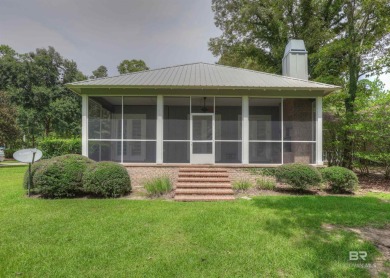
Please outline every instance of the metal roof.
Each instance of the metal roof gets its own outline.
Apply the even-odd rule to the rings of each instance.
[[[324,90],[328,92],[339,89],[341,87],[316,82],[267,73],[215,64],[199,63],[194,63],[132,73],[109,77],[86,80],[67,84],[70,89],[120,87],[132,88],[203,88],[234,89],[238,88],[251,89],[267,88],[272,89],[283,89]]]

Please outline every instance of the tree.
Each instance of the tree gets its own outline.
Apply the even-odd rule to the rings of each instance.
[[[102,65],[97,68],[97,69],[92,72],[93,76],[92,74],[91,78],[100,78],[105,77],[109,76],[108,75],[107,71],[108,72],[107,68],[103,65]]]
[[[117,68],[119,73],[122,74],[147,70],[149,70],[149,68],[143,60],[138,60],[132,59],[134,60],[124,60],[119,64]]]
[[[4,91],[0,91],[0,146],[8,145],[17,140],[20,134],[20,130],[17,124],[16,120],[17,116],[16,113],[16,109],[12,105],[8,95]]]
[[[309,54],[309,72],[312,79],[323,82],[328,82],[343,86],[346,92],[344,100],[346,127],[352,123],[355,112],[354,107],[359,79],[367,75],[378,75],[384,72],[390,65],[390,21],[388,15],[390,11],[390,2],[385,0],[329,0],[325,1],[315,0],[268,0],[256,1],[234,0],[213,0],[212,8],[215,14],[215,24],[224,31],[221,36],[210,40],[209,47],[215,56],[220,56],[219,63],[277,73],[281,73],[281,64],[284,48],[289,38],[299,38],[304,40]],[[344,146],[342,164],[347,167],[352,167],[352,142],[349,129],[345,128],[342,140]]]
[[[80,134],[81,102],[81,98],[63,86],[66,83],[81,80],[87,78],[78,70],[75,62],[63,58],[53,47],[38,49],[36,51],[25,54],[18,54],[8,47],[2,46],[3,51],[0,57],[0,76],[7,76],[2,80],[1,87],[7,91],[11,97],[12,104],[16,106],[18,123],[24,134],[27,138],[32,140],[34,146],[36,137],[47,136],[53,134],[60,137],[69,136],[75,136]]]

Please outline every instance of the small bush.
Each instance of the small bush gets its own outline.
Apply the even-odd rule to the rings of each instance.
[[[83,156],[74,154],[72,154],[51,158],[48,162],[34,172],[33,182],[36,193],[40,194],[46,198],[55,198],[72,197],[83,194],[82,178],[83,174],[86,169],[88,164],[95,163],[91,160]]]
[[[276,176],[277,180],[288,184],[295,188],[300,189],[306,189],[310,187],[315,186],[320,184],[322,180],[320,172],[314,167],[310,165],[295,163],[291,164],[286,164],[278,167],[278,169],[276,172]]]
[[[358,187],[358,178],[354,172],[346,168],[335,166],[322,169],[321,172],[324,181],[328,183],[332,191],[337,193],[340,192],[354,192]]]
[[[146,190],[149,196],[153,197],[157,197],[170,192],[172,189],[172,185],[170,180],[169,177],[158,177],[160,178],[155,178],[148,180],[144,183],[144,187]]]
[[[35,187],[33,182],[33,178],[36,172],[40,169],[46,166],[49,161],[50,160],[40,160],[40,161],[33,163],[31,167],[31,181],[30,185],[31,193],[34,194],[35,192]],[[24,189],[28,190],[28,183],[29,173],[28,169],[27,169],[24,176],[23,185]]]
[[[38,148],[42,151],[44,159],[45,158],[50,158],[58,156],[60,156],[68,154],[81,154],[81,139],[77,138],[71,139],[64,139],[50,138],[46,138],[48,139],[44,139],[38,143]]]
[[[234,182],[233,183],[233,189],[238,190],[244,191],[247,190],[253,186],[251,182],[247,180],[239,180]]]
[[[275,178],[265,176],[256,179],[256,186],[258,189],[267,190],[274,190],[276,187],[276,182]]]
[[[5,158],[11,159],[13,158],[13,154],[18,150],[20,149],[11,148],[7,148],[5,149],[4,150],[4,154]]]
[[[131,190],[131,181],[128,173],[125,167],[117,163],[113,162],[97,162],[89,165],[84,173],[83,178],[83,186],[85,193],[89,193],[101,197],[109,198],[112,197],[119,197],[128,194]]]

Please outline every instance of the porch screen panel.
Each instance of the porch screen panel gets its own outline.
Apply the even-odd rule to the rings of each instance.
[[[190,97],[164,97],[164,118],[163,141],[163,163],[190,163]]]
[[[157,97],[123,97],[123,162],[156,163],[156,130],[157,108]]]
[[[242,98],[226,97],[216,97],[215,100],[215,163],[242,163]]]
[[[295,98],[285,98],[283,105],[283,135],[284,146],[283,151],[284,163],[292,163],[296,162],[313,164],[315,163],[316,133],[316,103],[315,99]]]
[[[88,104],[88,154],[89,158],[99,161],[114,161],[121,162],[121,154],[122,124],[122,97],[89,97]]]
[[[274,164],[278,164],[282,163],[282,141],[281,134],[282,124],[281,120],[282,104],[282,99],[258,98],[249,98],[249,163]]]

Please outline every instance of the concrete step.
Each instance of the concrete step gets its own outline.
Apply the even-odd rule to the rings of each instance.
[[[233,195],[176,195],[175,198],[176,201],[182,201],[184,202],[189,201],[187,202],[196,201],[230,201],[235,199]]]
[[[215,168],[206,168],[208,167],[202,168],[194,168],[188,167],[190,168],[181,168],[180,167],[179,172],[222,172],[227,173],[227,170]]]
[[[176,185],[176,189],[183,188],[232,188],[230,182],[211,183],[201,182],[193,183],[195,182],[178,182]]]
[[[221,177],[228,178],[228,174],[223,172],[198,172],[196,173],[192,172],[180,173],[179,171],[178,177]]]
[[[230,182],[229,178],[221,177],[222,178],[216,177],[179,177],[178,178],[177,182],[191,182],[195,183],[202,182],[215,183],[219,183]]]
[[[216,188],[218,189],[212,188],[192,188],[184,189],[180,188],[175,190],[175,195],[233,195],[234,193],[232,189]]]

